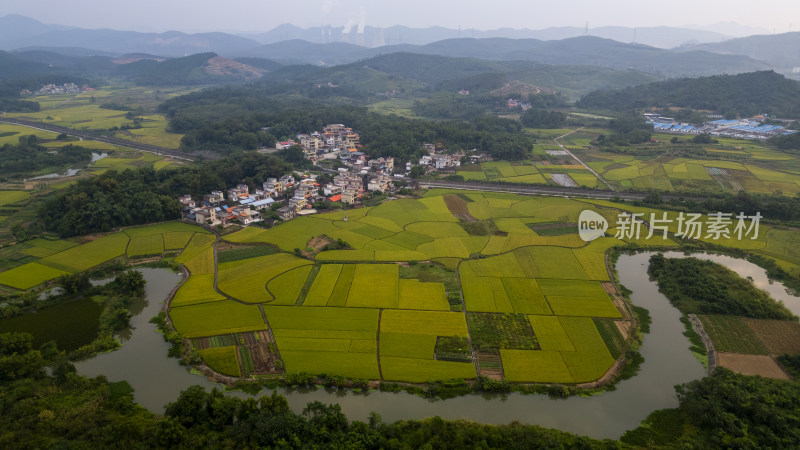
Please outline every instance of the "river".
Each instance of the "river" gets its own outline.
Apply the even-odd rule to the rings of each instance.
[[[646,273],[650,253],[620,256],[616,265],[621,283],[632,291],[631,298],[633,304],[647,308],[652,316],[651,332],[646,335],[640,350],[645,359],[637,376],[618,383],[616,390],[588,397],[575,396],[565,399],[553,399],[543,395],[526,395],[514,393],[506,395],[469,395],[446,400],[430,400],[406,393],[387,393],[376,391],[365,393],[320,389],[293,390],[279,389],[295,412],[299,412],[311,401],[340,404],[344,413],[352,420],[366,420],[372,410],[389,422],[404,419],[416,419],[438,415],[446,419],[467,419],[490,424],[504,424],[513,421],[544,426],[598,438],[619,438],[624,431],[634,428],[653,410],[678,406],[673,386],[703,377],[706,371],[699,361],[691,355],[679,313],[657,289]],[[175,399],[181,390],[196,384],[209,388],[219,386],[179,365],[175,359],[167,357],[168,345],[148,320],[159,312],[163,301],[180,280],[180,276],[165,269],[140,269],[146,278],[146,297],[140,313],[131,320],[131,328],[122,333],[124,344],[121,349],[76,364],[79,373],[90,376],[104,375],[111,381],[127,380],[135,390],[134,399],[153,412],[161,413],[165,404]],[[787,305],[796,313],[800,306],[800,298],[789,296],[779,283],[769,284],[763,269],[745,261],[719,255],[696,255],[702,258],[720,262],[745,277],[751,276],[758,287],[773,287]],[[672,257],[685,256],[681,253],[673,252],[665,254]],[[241,392],[230,393],[242,397],[249,395]]]

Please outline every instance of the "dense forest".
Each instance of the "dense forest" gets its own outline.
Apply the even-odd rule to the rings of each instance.
[[[763,113],[783,118],[800,118],[800,82],[788,79],[772,71],[763,71],[733,75],[721,75],[697,78],[686,78],[653,83],[616,90],[605,90],[597,91],[585,96],[577,102],[577,106],[587,108],[596,108],[627,112],[634,109],[672,107],[714,111],[730,117],[743,117]]]
[[[150,223],[180,218],[182,209],[176,197],[180,194],[189,194],[198,197],[208,193],[212,190],[223,189],[243,182],[253,186],[259,185],[269,177],[281,176],[289,171],[291,166],[277,158],[252,153],[216,161],[209,161],[199,164],[166,171],[157,171],[147,168],[122,172],[110,171],[97,176],[81,180],[46,200],[38,213],[46,229],[55,232],[63,237],[83,235],[98,232],[104,232],[118,227]]]
[[[468,122],[456,121],[431,122],[377,114],[356,106],[329,106],[303,107],[292,102],[285,103],[274,95],[280,90],[270,84],[261,83],[250,87],[230,87],[207,90],[168,100],[160,106],[160,111],[168,116],[171,130],[185,134],[181,144],[183,149],[189,151],[200,148],[220,151],[251,150],[257,145],[269,145],[277,139],[285,139],[296,134],[321,130],[324,125],[332,123],[343,123],[357,131],[366,152],[372,157],[391,156],[410,161],[422,154],[422,142],[441,143],[454,150],[477,150],[488,153],[498,159],[517,160],[529,156],[533,142],[529,136],[525,135],[519,122],[488,116],[480,116]]]
[[[59,169],[69,166],[87,164],[91,161],[92,150],[71,144],[58,148],[48,148],[37,144],[38,139],[33,135],[20,136],[18,145],[6,144],[0,148],[0,177],[17,176],[29,174],[47,168]]]
[[[678,409],[656,410],[636,429],[627,432],[621,439],[623,443],[646,448],[662,447],[668,448],[797,448],[800,444],[800,383],[737,374],[719,366],[712,375],[676,387],[680,404]]]
[[[650,258],[648,272],[657,282],[660,291],[683,313],[732,315],[763,319],[798,320],[783,304],[775,301],[764,291],[758,289],[734,272],[719,264],[695,258],[667,258],[657,253]]]

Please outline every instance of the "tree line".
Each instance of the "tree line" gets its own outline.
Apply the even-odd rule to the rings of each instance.
[[[81,180],[47,199],[40,208],[39,217],[46,230],[53,231],[64,237],[109,231],[115,228],[177,219],[181,217],[182,207],[176,198],[180,195],[189,194],[196,198],[215,190],[222,190],[243,182],[254,188],[270,177],[278,177],[291,170],[291,166],[278,158],[254,153],[234,156],[216,161],[208,161],[171,170],[156,171],[151,168],[108,172]]]

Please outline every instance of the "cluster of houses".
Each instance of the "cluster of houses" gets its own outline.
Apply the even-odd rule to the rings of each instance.
[[[323,159],[336,159],[349,160],[353,153],[361,153],[357,151],[360,146],[360,136],[351,129],[342,124],[331,124],[324,127],[322,132],[316,131],[309,134],[300,134],[296,136],[297,140],[291,139],[276,143],[276,149],[281,150],[297,145],[302,148],[305,158],[314,162]]]
[[[19,93],[22,95],[29,95],[33,94],[42,95],[49,95],[70,94],[90,91],[94,91],[94,88],[91,88],[85,85],[79,86],[74,83],[66,83],[62,85],[48,84],[42,86],[39,90],[32,92],[30,90],[24,89]]]
[[[507,102],[507,108],[512,109],[521,108],[523,112],[524,111],[531,109],[532,105],[529,103],[525,103],[519,100],[513,99],[508,99]]]

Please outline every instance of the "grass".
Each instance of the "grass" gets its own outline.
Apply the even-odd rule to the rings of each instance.
[[[456,379],[470,379],[475,378],[475,366],[471,363],[426,360],[422,359],[407,358],[387,356],[388,357],[381,357],[381,369],[384,380],[391,381],[402,381],[415,382],[438,381]]]
[[[68,249],[50,256],[41,260],[41,263],[63,270],[65,268],[71,271],[75,272],[87,270],[110,260],[124,255],[129,241],[128,235],[124,233],[114,233],[79,246]]]
[[[223,300],[209,303],[171,308],[169,315],[176,329],[185,337],[189,338],[267,329],[258,307],[254,305],[245,305],[229,300]]]
[[[224,263],[218,265],[218,288],[223,292],[241,301],[249,303],[261,303],[271,301],[274,297],[268,293],[265,286],[270,280],[287,271],[306,265],[311,265],[309,261],[284,253],[270,255]],[[302,288],[301,283],[297,291]],[[281,293],[285,295],[285,288]],[[295,304],[293,299],[290,304]]]
[[[67,272],[33,262],[0,273],[0,284],[23,290],[31,288],[58,277],[67,274]]]
[[[214,274],[209,274],[199,275],[193,274],[183,284],[176,293],[171,302],[171,307],[187,306],[196,304],[222,300],[226,298],[214,290]]]
[[[225,347],[213,348],[198,350],[198,353],[208,366],[212,369],[222,374],[235,377],[241,376],[238,360],[236,354],[236,346]]]

